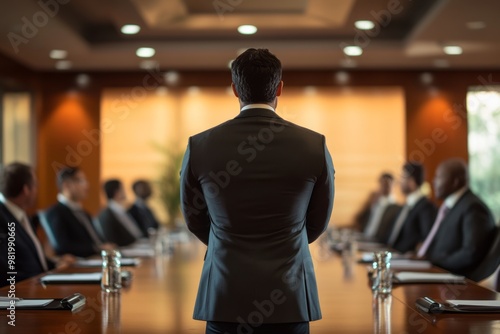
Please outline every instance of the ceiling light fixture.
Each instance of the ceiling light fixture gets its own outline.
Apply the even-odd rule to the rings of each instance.
[[[138,57],[145,58],[149,58],[154,56],[155,54],[155,49],[148,47],[142,47],[137,49],[136,54]]]
[[[151,70],[157,68],[159,68],[159,64],[157,61],[153,60],[143,60],[139,65],[140,68],[146,70]]]
[[[347,46],[343,48],[344,55],[345,54],[349,56],[358,56],[362,55],[363,51],[361,47],[357,46]]]
[[[257,31],[258,30],[256,26],[250,25],[242,25],[237,28],[239,29],[237,29],[240,34],[249,35],[255,34]]]
[[[121,27],[121,32],[124,34],[130,35],[137,34],[141,29],[142,28],[138,25],[132,24],[126,24]]]
[[[461,47],[459,46],[449,45],[451,46],[445,46],[443,49],[444,52],[448,55],[458,55],[462,54],[463,51]]]
[[[370,30],[374,28],[375,26],[374,22],[369,20],[359,20],[354,22],[354,24],[357,29],[364,30]]]
[[[482,21],[471,21],[466,23],[467,28],[473,30],[478,30],[486,28],[486,23]]]
[[[437,59],[435,60],[434,61],[434,66],[438,68],[446,68],[450,67],[450,66],[449,62],[445,59]]]
[[[54,49],[55,50],[51,50],[49,56],[52,59],[65,59],[67,56],[67,52],[66,50],[62,50]]]
[[[55,65],[55,68],[59,70],[66,70],[71,68],[72,66],[72,62],[67,60],[59,60],[61,61],[57,61]]]

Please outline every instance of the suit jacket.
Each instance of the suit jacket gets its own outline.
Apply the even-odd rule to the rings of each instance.
[[[377,231],[375,235],[375,241],[386,244],[389,240],[392,228],[402,207],[398,204],[393,203],[388,205],[385,210],[383,214]]]
[[[134,203],[128,210],[128,212],[134,219],[141,231],[144,237],[149,237],[148,228],[158,229],[159,224],[151,209],[145,205],[143,206]]]
[[[483,201],[468,189],[451,209],[444,218],[425,255],[433,264],[443,268],[451,272],[469,277],[473,271],[481,262],[490,248],[495,236],[494,232],[496,228],[492,214]]]
[[[32,240],[25,230],[3,203],[0,202],[0,252],[1,256],[0,263],[0,286],[7,285],[6,279],[10,277],[7,273],[13,271],[17,272],[15,281],[17,282],[45,272],[39,259],[38,254]],[[14,262],[15,270],[11,270],[7,261],[8,253],[8,241],[12,234],[15,239],[15,257]],[[47,259],[47,264],[50,269],[54,268],[54,263]]]
[[[405,253],[409,251],[414,251],[419,243],[423,242],[430,231],[435,220],[437,212],[436,206],[425,197],[421,197],[417,202],[409,211],[407,216],[395,241],[392,247],[402,253]]]
[[[96,226],[96,230],[101,234],[101,238],[108,242],[114,243],[119,246],[126,246],[131,244],[135,242],[136,238],[128,231],[118,219],[115,215],[110,208],[107,207],[101,211],[98,217],[98,226]]]
[[[326,147],[324,136],[284,120],[270,110],[257,108],[243,111],[235,118],[190,138],[183,162],[181,174],[181,205],[189,230],[208,246],[194,311],[194,319],[230,322],[252,322],[246,317],[257,309],[265,314],[264,323],[300,322],[321,319],[321,314],[313,265],[308,244],[316,240],[327,227],[333,206],[334,188],[334,170],[330,155]]]
[[[41,214],[46,218],[48,228],[51,230],[46,233],[52,233],[52,234],[56,242],[52,245],[56,253],[60,255],[68,253],[81,257],[87,257],[98,253],[98,245],[95,244],[89,233],[69,207],[59,202],[58,203],[46,210],[46,212]],[[86,215],[92,227],[92,219],[90,215],[85,212]]]

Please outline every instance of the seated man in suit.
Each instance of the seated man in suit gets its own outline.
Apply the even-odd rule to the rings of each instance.
[[[364,236],[368,239],[383,243],[386,243],[389,237],[390,229],[401,207],[396,203],[392,193],[393,191],[394,178],[392,174],[388,173],[383,173],[379,179],[379,189],[373,199],[373,203],[370,207],[367,224],[363,232]]]
[[[103,187],[108,203],[107,207],[101,211],[98,217],[98,229],[101,233],[103,238],[108,242],[114,243],[120,246],[126,246],[131,244],[140,239],[143,235],[137,224],[131,216],[126,211],[122,203],[124,203],[126,199],[124,188],[120,180],[116,179],[112,179],[105,182]]]
[[[60,170],[57,176],[57,182],[60,192],[57,197],[58,203],[46,210],[46,212],[40,214],[42,219],[46,219],[46,223],[50,230],[46,234],[52,234],[54,239],[52,246],[57,254],[69,253],[81,257],[85,257],[97,254],[102,248],[111,248],[112,244],[103,244],[94,228],[91,215],[84,211],[82,206],[82,202],[87,197],[88,187],[88,183],[83,171],[77,168],[68,167]]]
[[[152,211],[148,206],[146,202],[152,195],[152,190],[150,185],[148,181],[142,180],[137,180],[132,186],[133,191],[136,197],[134,204],[128,209],[128,213],[132,216],[137,223],[144,237],[149,237],[148,229],[158,230],[159,224],[155,216]]]
[[[440,164],[437,169],[434,181],[434,187],[436,198],[444,200],[440,208],[436,219],[431,230],[418,253],[418,257],[424,257],[429,260],[435,265],[457,274],[468,276],[483,259],[489,250],[495,236],[495,223],[492,215],[485,203],[468,188],[468,173],[466,163],[459,159],[450,159]]]
[[[6,279],[12,277],[8,272],[16,272],[15,281],[20,281],[39,274],[58,266],[64,266],[74,261],[73,257],[65,256],[56,261],[51,260],[46,257],[27,214],[27,210],[34,205],[37,193],[37,181],[34,173],[30,166],[20,163],[11,163],[3,168],[0,179],[0,219],[0,252],[1,256],[0,281],[0,286],[7,284]],[[7,261],[8,255],[14,249],[15,257],[13,264]]]
[[[401,191],[406,197],[406,202],[399,214],[393,226],[390,237],[388,241],[388,245],[402,253],[411,252],[416,251],[417,245],[423,242],[429,232],[436,217],[437,209],[421,191],[421,187],[424,181],[424,168],[421,164],[413,162],[408,162],[403,167],[400,184]]]

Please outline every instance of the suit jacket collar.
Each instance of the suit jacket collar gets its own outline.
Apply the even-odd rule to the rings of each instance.
[[[240,118],[253,117],[265,117],[270,118],[281,119],[281,117],[275,113],[275,112],[268,109],[258,108],[253,108],[251,109],[247,109],[242,111],[241,110],[239,115],[234,118],[236,119]]]

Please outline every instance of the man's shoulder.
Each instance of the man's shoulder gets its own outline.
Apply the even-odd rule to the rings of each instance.
[[[66,206],[58,201],[46,209],[45,212],[48,215],[55,214],[59,214],[65,210]]]
[[[324,137],[324,135],[315,131],[305,127],[279,117],[275,118],[270,118],[270,125],[271,130],[276,130],[273,132],[280,132],[285,129],[289,129],[298,133],[303,136],[315,138],[322,140]],[[240,118],[234,118],[212,127],[190,137],[191,142],[197,142],[204,141],[213,134],[223,134],[231,129],[233,125],[240,124],[243,120]],[[242,119],[245,121],[248,119]]]

